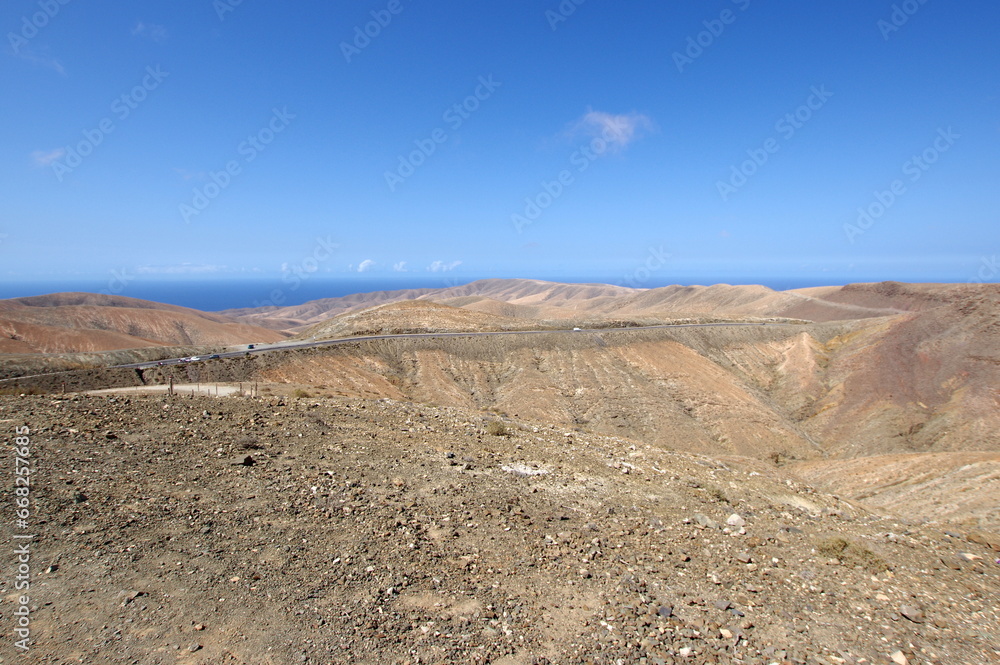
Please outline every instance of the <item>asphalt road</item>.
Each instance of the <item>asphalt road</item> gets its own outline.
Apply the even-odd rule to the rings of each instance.
[[[280,342],[270,344],[256,344],[254,349],[244,349],[216,354],[219,359],[240,357],[244,355],[288,350],[312,348],[370,340],[463,337],[478,337],[508,335],[573,334],[633,331],[673,328],[722,327],[749,327],[801,325],[790,323],[707,323],[705,324],[665,324],[649,326],[610,328],[507,331],[427,333],[396,334],[348,337],[322,341]],[[204,355],[193,361],[186,358],[176,358],[111,366],[115,368],[125,368],[146,369],[154,367],[207,361],[214,358]]]

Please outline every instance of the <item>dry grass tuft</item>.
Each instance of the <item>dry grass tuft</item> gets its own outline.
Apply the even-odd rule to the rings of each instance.
[[[873,572],[883,572],[889,568],[884,560],[872,551],[865,547],[839,537],[831,537],[823,540],[817,545],[817,551],[825,556],[838,559],[843,563],[861,566]]]

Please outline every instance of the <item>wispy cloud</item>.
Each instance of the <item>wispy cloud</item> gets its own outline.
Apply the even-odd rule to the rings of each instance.
[[[464,262],[457,260],[449,263],[446,263],[442,261],[435,261],[427,267],[427,270],[431,272],[445,272],[453,270]]]
[[[57,148],[50,151],[35,150],[31,153],[31,157],[34,164],[39,167],[46,167],[51,165],[63,157],[66,153],[65,148]]]
[[[42,67],[54,70],[60,75],[65,76],[66,72],[61,62],[56,58],[46,55],[40,55],[29,49],[22,48],[15,51],[15,56],[36,66]]]
[[[612,114],[601,111],[589,110],[573,126],[569,132],[571,136],[576,137],[581,135],[593,138],[602,138],[612,151],[622,150],[642,136],[644,132],[652,131],[656,126],[647,115],[637,113],[621,114]]]
[[[147,23],[140,21],[131,29],[132,36],[141,36],[150,39],[155,42],[160,43],[164,42],[168,36],[166,28],[162,25]]]
[[[401,261],[393,264],[393,270],[396,272],[407,272],[406,261]]]
[[[366,259],[361,262],[357,269],[357,273],[366,272],[372,270],[376,264],[376,262],[370,259]]]

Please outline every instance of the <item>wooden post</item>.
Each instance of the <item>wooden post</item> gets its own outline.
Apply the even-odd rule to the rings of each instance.
[[[169,380],[168,395],[173,396],[174,392],[174,380],[172,374],[169,378]]]

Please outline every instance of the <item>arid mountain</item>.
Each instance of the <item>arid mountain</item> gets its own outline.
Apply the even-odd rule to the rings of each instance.
[[[572,326],[579,321],[636,321],[688,319],[742,321],[740,325],[636,330],[365,341],[315,349],[269,353],[232,363],[145,371],[143,383],[203,380],[261,381],[333,397],[380,398],[499,413],[576,432],[593,432],[668,449],[722,457],[745,457],[789,468],[829,490],[898,512],[912,519],[964,519],[1000,528],[995,456],[1000,455],[1000,286],[879,283],[778,292],[759,286],[671,287],[641,291],[601,285],[563,285],[525,280],[490,280],[433,292],[392,292],[315,302],[296,308],[244,314],[242,320],[296,320],[300,339],[325,339],[357,335],[444,331],[503,331]],[[155,322],[190,313],[189,309],[114,302],[98,310],[145,313]],[[65,296],[50,303],[77,313],[81,296]],[[133,339],[128,330],[105,322],[96,328]],[[234,324],[220,315],[199,315],[227,330]],[[9,301],[3,312],[46,309]],[[953,496],[967,482],[976,487],[960,499]],[[254,341],[267,341],[258,327],[252,329]],[[814,323],[777,323],[790,319],[811,319]]]
[[[1000,526],[999,486],[993,470],[977,477],[977,491],[960,500],[950,498],[969,474],[957,472],[962,454],[988,453],[983,465],[1000,453],[1000,342],[1000,286],[873,284],[813,291],[806,305],[814,311],[863,311],[863,318],[825,324],[694,328],[632,333],[580,333],[569,335],[388,343],[303,357],[292,356],[262,372],[269,380],[326,387],[337,394],[379,397],[499,411],[538,421],[636,439],[669,448],[713,455],[743,455],[782,463],[810,460],[802,471],[833,491],[842,477],[848,495],[856,478],[869,478],[872,500],[920,520],[929,506],[954,505],[933,515],[965,516]],[[880,459],[901,469],[929,467],[931,476],[907,485],[912,501],[879,489],[884,482],[859,470],[879,466],[845,461]],[[766,309],[748,307],[755,293],[775,299],[760,289],[715,289],[730,296],[728,313],[796,315],[798,305]],[[713,287],[670,295],[692,315]],[[631,311],[647,310],[642,302]],[[637,299],[656,296],[651,290]]]
[[[506,317],[542,320],[591,320],[600,318],[662,320],[690,317],[789,318],[822,322],[891,316],[941,305],[950,298],[960,297],[962,286],[944,285],[862,284],[845,287],[825,287],[778,292],[760,285],[672,286],[647,290],[600,284],[565,284],[525,279],[489,279],[456,287],[378,292],[312,301],[298,306],[229,310],[221,313],[255,325],[299,332],[306,326],[327,320],[335,316],[393,302],[420,299]]]
[[[206,313],[191,309],[118,296],[83,293],[61,293],[52,295],[0,300],[0,354],[61,353],[88,352],[158,346],[225,345],[249,342],[273,342],[286,338],[285,334],[248,325],[218,314]]]
[[[425,333],[459,331],[472,332],[504,330],[522,330],[531,326],[530,322],[450,306],[427,300],[408,300],[374,307],[355,312],[343,314],[305,329],[298,337],[310,340],[332,339],[354,335],[371,335],[402,334],[416,332]]]
[[[249,324],[281,330],[302,329],[306,326],[322,322],[343,313],[365,309],[394,302],[412,300],[436,291],[432,289],[407,289],[401,290],[356,294],[340,297],[315,300],[300,305],[288,306],[272,306],[257,308],[245,308],[225,310],[219,313]]]

